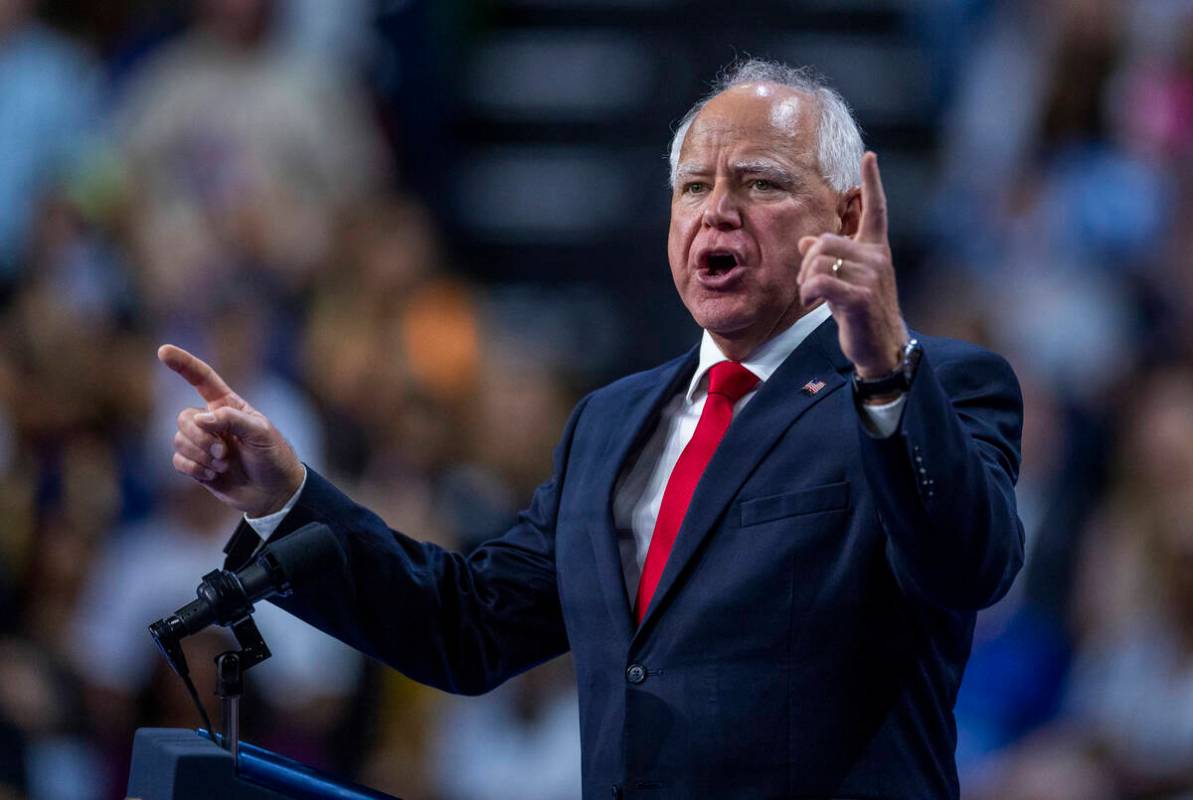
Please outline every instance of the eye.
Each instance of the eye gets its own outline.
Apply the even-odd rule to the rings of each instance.
[[[776,189],[779,187],[773,182],[766,179],[756,179],[751,182],[752,188],[759,191],[771,191]]]
[[[708,190],[708,185],[706,183],[697,181],[691,181],[682,185],[682,194],[700,194]]]

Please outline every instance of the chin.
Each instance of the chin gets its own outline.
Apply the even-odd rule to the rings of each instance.
[[[694,314],[693,318],[700,327],[724,339],[731,339],[748,331],[756,323],[756,319],[730,314],[706,314],[700,315]]]
[[[689,312],[700,327],[719,334],[726,335],[748,328],[758,320],[757,308],[751,308],[747,298],[729,295],[700,297],[687,304]]]

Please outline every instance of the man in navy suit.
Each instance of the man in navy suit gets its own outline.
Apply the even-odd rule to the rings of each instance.
[[[668,254],[676,289],[705,334],[700,345],[674,361],[595,391],[577,405],[556,449],[554,471],[509,532],[464,557],[398,534],[301,463],[278,432],[198,358],[169,345],[158,356],[194,385],[207,405],[181,412],[173,463],[248,517],[232,543],[235,563],[267,536],[280,536],[312,520],[329,524],[348,556],[345,570],[326,576],[325,588],[280,603],[295,614],[421,681],[455,692],[478,693],[569,649],[574,653],[580,700],[585,798],[957,798],[953,704],[971,644],[975,612],[1004,595],[1023,561],[1023,537],[1014,502],[1022,411],[1018,385],[1005,360],[969,344],[910,335],[899,311],[880,173],[840,97],[800,70],[753,60],[737,67],[679,126],[672,148],[672,207]]]

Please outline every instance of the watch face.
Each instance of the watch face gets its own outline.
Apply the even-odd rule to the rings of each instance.
[[[908,388],[924,352],[922,346],[916,339],[911,339],[907,345],[904,352],[903,367],[903,372],[905,380],[905,388]]]

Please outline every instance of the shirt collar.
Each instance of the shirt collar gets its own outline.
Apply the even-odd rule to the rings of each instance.
[[[769,379],[783,362],[806,338],[810,333],[831,316],[827,303],[822,303],[779,334],[761,345],[741,363],[763,382]],[[692,403],[710,368],[719,362],[727,360],[706,329],[702,336],[698,366],[690,382],[686,396],[687,402]]]

